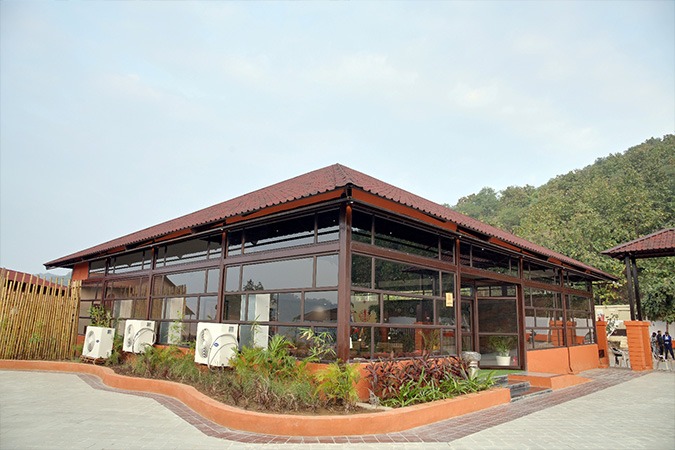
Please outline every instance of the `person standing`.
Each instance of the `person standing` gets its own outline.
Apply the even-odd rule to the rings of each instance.
[[[658,330],[657,337],[657,342],[659,353],[658,353],[661,357],[663,354],[664,349],[663,342],[663,337],[660,330]]]
[[[668,331],[666,331],[664,336],[663,337],[663,347],[665,355],[665,359],[667,360],[668,358],[668,354],[670,354],[671,358],[675,360],[675,355],[673,351],[672,342],[672,337],[670,336]]]
[[[657,336],[656,332],[653,332],[651,336],[651,341],[650,339],[651,347],[651,351],[653,356],[657,356],[658,347]]]

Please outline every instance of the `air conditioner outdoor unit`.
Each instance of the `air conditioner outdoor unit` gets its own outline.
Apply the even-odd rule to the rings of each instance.
[[[115,333],[115,329],[102,327],[87,326],[87,331],[85,337],[82,354],[83,357],[97,359],[110,357],[112,350]]]
[[[155,332],[155,322],[153,321],[127,319],[125,325],[124,332],[123,351],[134,353],[144,353],[148,346],[152,346],[155,342],[156,335]]]
[[[238,349],[238,325],[234,324],[208,323],[198,323],[195,353],[195,362],[197,363],[220,367],[228,366],[230,360],[236,353]]]

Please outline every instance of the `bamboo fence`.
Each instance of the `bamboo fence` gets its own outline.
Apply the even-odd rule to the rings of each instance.
[[[32,359],[53,360],[68,359],[72,357],[77,336],[78,313],[81,285],[80,281],[54,283],[31,275],[13,273],[13,280],[8,270],[0,268],[0,359]]]

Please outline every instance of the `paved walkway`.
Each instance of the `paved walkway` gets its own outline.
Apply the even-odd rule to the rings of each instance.
[[[428,450],[434,449],[533,448],[551,449],[614,448],[675,449],[675,372],[656,371],[645,374],[621,369],[591,370],[582,374],[595,380],[591,382],[404,432],[373,436],[309,438],[294,438],[259,435],[231,430],[205,420],[174,399],[154,394],[129,393],[109,388],[94,376],[57,373],[0,371],[0,449],[59,448],[114,448],[137,449],[186,448],[251,449],[258,448],[288,450],[300,447],[304,450],[349,448],[381,450],[394,448]]]

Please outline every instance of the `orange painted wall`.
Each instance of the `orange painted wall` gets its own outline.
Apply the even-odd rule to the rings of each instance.
[[[541,350],[527,351],[527,371],[532,372],[555,373],[559,374],[576,373],[581,371],[599,367],[598,346],[594,344],[588,345],[570,347],[569,350],[565,347]]]
[[[73,267],[71,279],[75,281],[76,280],[82,281],[88,279],[89,271],[89,263],[79,263]]]
[[[574,373],[576,373],[587,370],[599,368],[600,366],[598,347],[596,343],[591,345],[583,345],[572,347],[570,347],[571,365]]]

